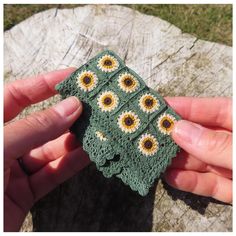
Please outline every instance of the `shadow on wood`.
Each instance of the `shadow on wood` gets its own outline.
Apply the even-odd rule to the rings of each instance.
[[[119,179],[115,178],[105,179],[101,173],[97,171],[95,165],[92,164],[67,182],[60,186],[36,204],[32,210],[33,222],[33,227],[34,231],[92,231],[152,231],[152,215],[154,204],[155,188],[152,188],[147,196],[143,197],[132,191],[129,187],[124,185]]]
[[[169,195],[171,196],[172,200],[177,201],[175,200],[179,199],[182,201],[192,209],[196,211],[202,215],[204,215],[209,204],[212,203],[216,203],[222,205],[231,205],[229,204],[225,204],[212,198],[208,197],[199,196],[188,192],[184,192],[176,189],[167,184],[168,183],[163,182],[163,186]]]

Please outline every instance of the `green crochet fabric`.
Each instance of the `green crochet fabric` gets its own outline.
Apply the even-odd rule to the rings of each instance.
[[[97,169],[101,171],[105,177],[115,176],[119,178],[133,190],[138,191],[143,196],[147,194],[154,181],[166,168],[179,150],[179,147],[171,140],[170,133],[175,121],[181,118],[166,104],[164,100],[157,92],[152,89],[147,87],[142,78],[125,65],[123,61],[112,51],[107,50],[100,53],[78,69],[68,78],[56,86],[63,99],[70,96],[77,96],[83,103],[83,114],[74,124],[71,129],[83,144],[84,150],[88,153],[91,160],[96,163]]]

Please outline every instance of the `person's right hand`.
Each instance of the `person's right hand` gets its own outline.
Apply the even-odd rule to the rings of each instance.
[[[185,191],[205,196],[209,196],[221,201],[228,203],[232,203],[232,101],[228,98],[199,98],[178,97],[174,98],[165,98],[168,103],[177,113],[181,115],[184,120],[179,121],[175,124],[172,136],[174,140],[183,150],[174,158],[172,163],[165,174],[165,179],[167,183],[176,188]]]

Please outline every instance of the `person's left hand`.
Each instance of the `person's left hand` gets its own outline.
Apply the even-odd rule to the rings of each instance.
[[[54,88],[57,83],[63,80],[73,72],[73,67],[68,69],[57,71],[31,78],[17,81],[6,85],[4,91],[4,122],[9,122],[4,127],[4,231],[18,231],[20,228],[26,215],[34,203],[64,181],[69,178],[89,164],[89,160],[88,156],[76,140],[75,136],[68,132],[69,127],[73,124],[80,115],[82,111],[82,105],[78,99],[74,97],[67,98],[53,107],[40,112],[35,113],[21,120],[10,122],[9,121],[15,117],[26,107],[46,99],[57,93]],[[22,161],[24,166],[30,174],[27,175],[19,165],[18,158]]]

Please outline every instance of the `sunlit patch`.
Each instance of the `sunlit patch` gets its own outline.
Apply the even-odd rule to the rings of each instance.
[[[151,156],[155,154],[158,150],[158,142],[154,136],[150,134],[144,133],[140,138],[138,142],[138,148],[141,153],[146,156]]]
[[[104,92],[99,96],[97,100],[98,100],[97,103],[100,109],[104,112],[110,112],[115,109],[118,105],[119,99],[117,95],[111,91],[106,91]]]
[[[107,55],[102,56],[99,60],[97,65],[99,69],[105,72],[112,72],[116,70],[117,68],[118,70],[119,64],[118,60],[114,57],[110,55],[106,54]]]
[[[160,106],[160,104],[157,98],[156,98],[152,95],[148,93],[143,95],[142,96],[139,100],[139,106],[141,109],[143,111],[147,113],[151,113],[158,110]]]
[[[140,120],[136,114],[134,112],[130,111],[124,111],[118,118],[118,125],[121,130],[126,133],[131,133],[135,132],[138,128],[140,124]]]
[[[102,141],[106,141],[107,139],[105,135],[103,135],[105,134],[100,131],[96,131],[95,133],[97,137],[98,138]]]
[[[174,117],[172,115],[168,114],[164,114],[166,113],[162,114],[159,118],[157,122],[157,125],[161,133],[162,132],[164,134],[168,134],[168,136],[171,132],[174,126],[175,121],[176,121]]]
[[[120,73],[118,80],[118,85],[124,92],[129,93],[134,92],[139,87],[139,83],[138,80],[131,74],[126,72],[121,74]]]
[[[80,73],[77,77],[77,84],[81,90],[86,91],[84,92],[89,92],[95,88],[97,84],[98,80],[98,79],[95,73],[90,71],[84,71]]]

